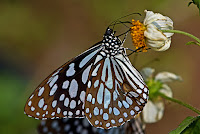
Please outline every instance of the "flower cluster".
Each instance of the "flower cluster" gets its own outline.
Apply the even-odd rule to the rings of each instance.
[[[154,75],[155,70],[151,68],[144,68],[141,72],[142,75],[149,89],[149,100],[144,108],[142,113],[143,119],[145,123],[153,123],[158,121],[163,117],[164,109],[164,103],[163,99],[159,96],[160,93],[166,95],[164,96],[172,97],[173,95],[173,94],[170,87],[166,84],[169,82],[171,82],[177,80],[182,80],[182,78],[181,77],[169,72],[161,72],[154,76],[153,73]]]

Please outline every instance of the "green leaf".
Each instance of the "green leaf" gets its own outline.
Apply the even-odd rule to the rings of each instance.
[[[192,4],[194,4],[198,7],[199,11],[199,16],[200,14],[200,0],[192,0],[192,2],[189,2],[188,5],[189,6]]]
[[[182,121],[178,128],[177,128],[169,133],[170,134],[198,134],[200,131],[200,116],[196,116],[198,117],[188,117]]]
[[[154,79],[150,79],[147,81],[146,82],[149,89],[149,99],[151,99],[152,100],[157,98],[158,94],[160,89],[162,89],[162,85],[164,84],[159,81]]]
[[[192,0],[195,5],[197,5],[198,8],[200,8],[200,0]]]
[[[192,3],[193,5],[193,2],[189,2],[188,4],[188,8]]]

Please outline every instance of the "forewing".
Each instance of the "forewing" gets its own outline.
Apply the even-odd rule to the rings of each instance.
[[[119,126],[123,124],[127,121],[131,119],[136,115],[141,112],[144,106],[147,101],[148,95],[148,89],[139,73],[131,64],[128,58],[120,54],[113,58],[106,58],[97,62],[94,66],[93,72],[91,72],[91,75],[86,92],[85,109],[85,114],[88,119],[93,126],[102,128],[106,129]]]
[[[29,116],[31,116],[37,119],[57,118],[64,117],[82,117],[84,114],[83,110],[84,108],[85,95],[87,80],[88,82],[88,77],[93,61],[100,50],[101,49],[100,44],[96,46],[91,48],[63,65],[47,77],[36,89],[29,98],[26,103],[25,108],[25,113]]]

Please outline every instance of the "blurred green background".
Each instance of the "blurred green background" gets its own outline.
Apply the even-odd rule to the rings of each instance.
[[[174,22],[175,29],[183,30],[200,37],[200,18],[198,14],[198,9],[193,5],[187,7],[189,0],[150,0],[152,1],[142,0],[110,1],[106,0],[96,1],[87,0],[83,1],[79,0],[68,1],[32,0],[27,1],[23,0],[1,0],[0,3],[0,134],[35,134],[38,121],[25,115],[23,111],[26,100],[40,82],[59,66],[85,50],[97,42],[101,40],[107,26],[113,21],[122,16],[135,12],[143,13],[145,9],[151,10],[155,12],[159,12],[171,18]],[[157,72],[162,71],[169,71],[182,76],[184,82],[177,82],[170,84],[175,97],[191,104],[196,107],[200,108],[200,91],[199,87],[200,65],[200,47],[192,45],[188,46],[184,45],[190,38],[184,36],[175,34],[172,38],[172,44],[170,49],[165,52],[157,52],[151,51],[139,54],[136,61],[133,61],[134,55],[129,56],[137,69],[139,69],[148,62],[158,57],[159,61],[151,62],[148,66],[155,68]],[[173,103],[167,103],[164,118],[156,124],[147,124],[146,133],[153,134],[167,133],[171,130],[175,129],[182,120],[187,116],[196,114],[184,108]],[[126,41],[125,46],[134,49],[130,37]],[[139,16],[133,16],[126,19],[130,20],[133,18],[137,19]]]

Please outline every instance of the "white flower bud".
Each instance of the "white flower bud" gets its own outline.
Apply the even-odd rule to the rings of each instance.
[[[150,46],[153,49],[157,51],[163,51],[167,50],[170,46],[171,42],[171,36],[174,34],[172,33],[168,33],[160,31],[163,30],[172,30],[173,28],[173,22],[169,17],[165,16],[162,15],[158,13],[154,13],[151,11],[149,11],[145,10],[146,16],[143,23],[146,28],[145,32],[144,30],[144,35],[146,38],[146,44]]]
[[[143,115],[143,119],[145,123],[154,123],[160,120],[161,119],[162,119],[164,111],[164,103],[161,101],[159,101],[153,102],[149,100],[145,106],[143,110],[143,114],[141,115]]]

